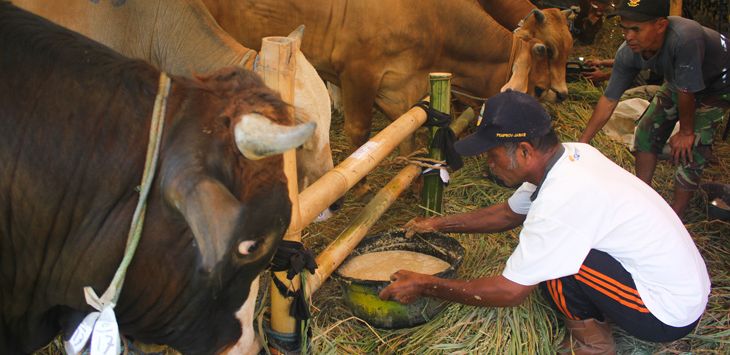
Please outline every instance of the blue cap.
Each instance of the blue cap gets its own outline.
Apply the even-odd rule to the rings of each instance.
[[[485,103],[485,107],[482,109],[483,117],[476,132],[455,143],[454,148],[461,156],[470,156],[480,154],[494,147],[507,142],[520,142],[547,135],[551,131],[552,125],[550,116],[540,103],[533,96],[523,93],[509,90],[492,97]]]

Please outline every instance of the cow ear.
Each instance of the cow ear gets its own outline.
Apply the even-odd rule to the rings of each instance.
[[[218,181],[210,178],[190,176],[172,176],[170,180],[164,178],[163,187],[166,198],[178,211],[184,218],[193,235],[202,260],[202,266],[206,272],[211,272],[227,252],[243,210],[240,202],[233,196],[229,190]]]
[[[507,90],[512,90],[526,93],[528,89],[529,77],[529,73],[531,69],[532,61],[531,49],[528,42],[524,41],[521,44],[515,59],[512,69],[512,73],[507,83],[502,87],[500,91],[503,92]]]
[[[543,24],[545,20],[545,16],[543,12],[541,10],[537,9],[533,9],[531,12],[531,15],[535,15],[534,16],[538,24]]]

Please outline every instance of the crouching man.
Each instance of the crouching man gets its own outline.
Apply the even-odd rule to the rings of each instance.
[[[710,282],[705,264],[688,232],[666,201],[649,186],[611,161],[590,145],[579,143],[560,143],[552,127],[550,116],[535,99],[525,94],[509,91],[490,98],[478,131],[456,143],[456,151],[463,155],[485,154],[491,171],[507,184],[519,187],[508,201],[466,213],[428,218],[416,218],[405,225],[407,233],[439,231],[444,232],[486,233],[505,231],[523,225],[518,245],[509,258],[501,275],[470,280],[452,280],[401,270],[391,276],[392,283],[380,293],[380,298],[409,303],[424,295],[477,306],[515,306],[521,304],[534,288],[540,287],[554,308],[565,316],[565,323],[570,333],[558,350],[580,354],[615,353],[615,346],[607,319],[637,338],[648,341],[665,342],[681,338],[695,328],[706,306],[710,289]]]

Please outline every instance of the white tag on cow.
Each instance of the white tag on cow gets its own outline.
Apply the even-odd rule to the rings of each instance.
[[[439,171],[440,177],[441,179],[444,184],[448,184],[450,180],[450,176],[448,171],[446,170],[448,169],[440,169],[440,173]]]
[[[67,354],[75,355],[81,352],[91,336],[94,325],[99,317],[100,312],[92,312],[86,316],[82,322],[78,326],[68,341],[64,341],[64,347]]]
[[[112,306],[110,307],[105,307],[102,311],[94,327],[91,343],[90,354],[93,355],[116,355],[120,353],[120,340],[118,327]]]

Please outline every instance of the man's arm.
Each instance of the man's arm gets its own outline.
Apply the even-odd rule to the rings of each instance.
[[[470,280],[461,280],[445,279],[404,270],[400,270],[391,276],[392,283],[381,291],[379,295],[381,299],[391,299],[403,303],[410,303],[424,296],[433,297],[464,304],[478,306],[519,306],[537,285],[525,286],[511,281],[500,275]]]
[[[695,138],[694,129],[695,99],[694,93],[688,92],[678,91],[679,132],[670,138],[669,144],[672,149],[672,155],[675,163],[688,161],[693,162],[692,150]]]
[[[526,217],[525,215],[518,214],[512,211],[507,202],[502,202],[491,206],[464,213],[438,217],[422,218],[424,217],[415,218],[408,222],[404,227],[406,230],[406,235],[410,237],[413,233],[436,232],[483,233],[491,233],[504,231],[512,229],[523,223]]]
[[[606,124],[617,105],[619,101],[610,99],[605,96],[601,96],[593,111],[592,115],[588,123],[579,140],[581,143],[590,143],[591,140],[602,127]]]

